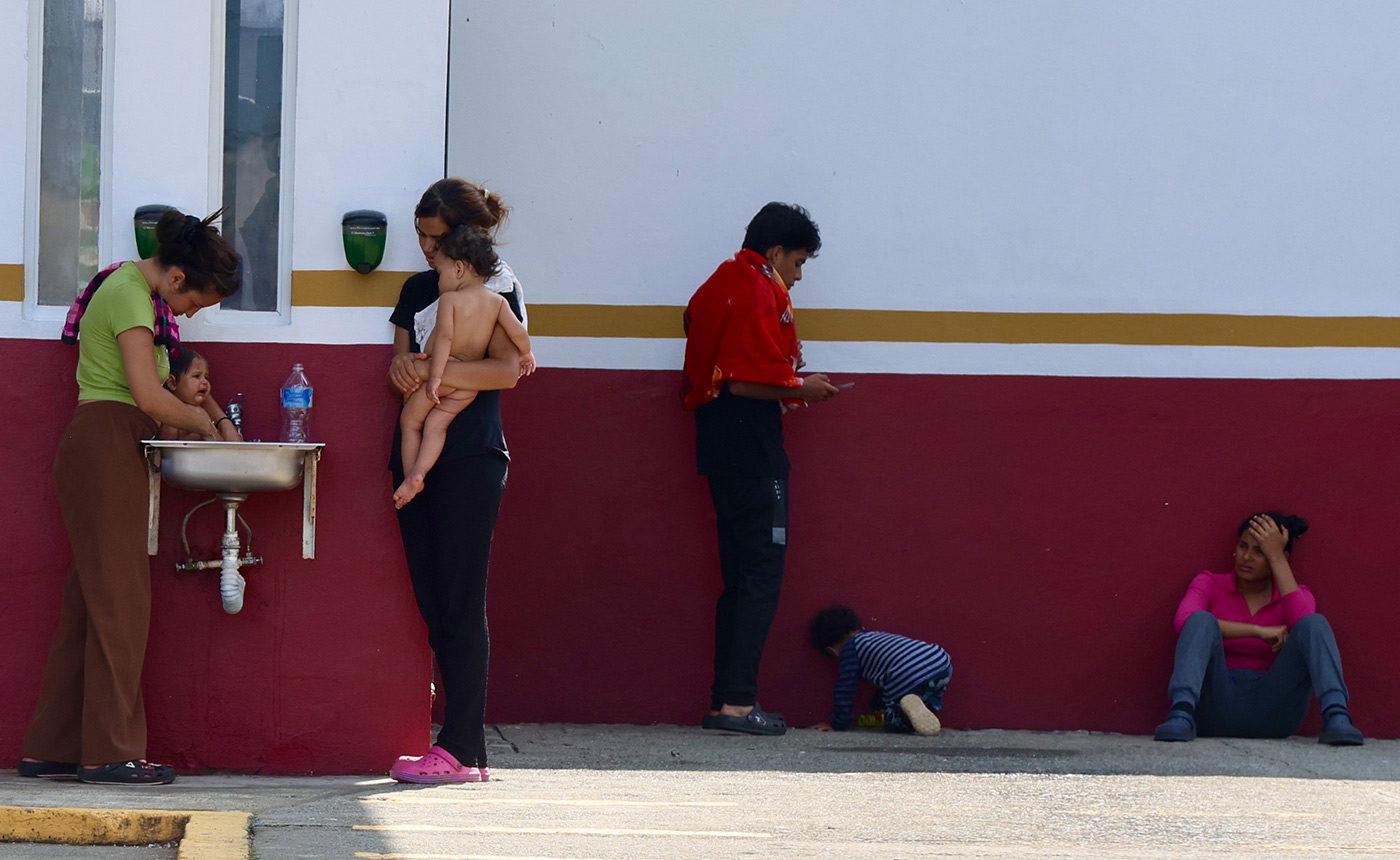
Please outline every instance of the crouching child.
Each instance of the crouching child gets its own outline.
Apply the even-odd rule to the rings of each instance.
[[[878,688],[877,698],[884,708],[884,726],[887,731],[908,732],[929,736],[937,734],[942,727],[935,712],[942,708],[944,692],[952,673],[951,659],[945,650],[938,645],[891,633],[866,630],[856,612],[848,606],[833,606],[817,614],[809,626],[810,639],[815,648],[839,660],[839,673],[835,686],[831,722],[815,724],[816,729],[844,731],[854,725],[854,701],[858,683],[863,677]]]

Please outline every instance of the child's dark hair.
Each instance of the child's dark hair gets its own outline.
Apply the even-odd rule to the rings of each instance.
[[[809,627],[809,635],[812,643],[819,651],[834,646],[850,634],[860,631],[863,627],[861,619],[851,607],[843,605],[835,605],[821,611],[812,620]]]
[[[458,177],[448,177],[432,184],[423,194],[414,211],[415,218],[440,217],[451,230],[466,226],[473,226],[493,231],[505,220],[509,213],[509,209],[498,196],[472,183]]]
[[[804,208],[799,205],[770,202],[757,213],[748,225],[742,248],[764,255],[770,247],[781,246],[786,251],[806,250],[814,258],[822,245],[818,227]]]
[[[169,367],[169,378],[177,380],[187,372],[196,360],[204,360],[203,356],[191,348],[182,344],[177,352],[170,358]]]
[[[1287,531],[1287,540],[1284,548],[1285,552],[1291,552],[1295,540],[1308,530],[1309,525],[1306,520],[1296,515],[1286,514],[1276,511],[1267,511],[1254,514],[1244,520],[1237,529],[1237,536],[1243,535],[1254,518],[1260,516],[1270,517],[1279,527]]]
[[[485,229],[475,226],[464,226],[456,228],[439,242],[438,251],[447,258],[456,261],[463,261],[472,266],[481,277],[489,278],[499,273],[500,265],[491,234]]]
[[[172,208],[163,213],[156,225],[158,245],[155,258],[162,267],[178,266],[184,271],[186,280],[180,291],[212,292],[224,299],[237,292],[241,285],[240,256],[211,223],[223,214],[222,208],[202,220]]]

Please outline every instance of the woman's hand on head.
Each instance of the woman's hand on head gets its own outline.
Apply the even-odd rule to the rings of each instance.
[[[403,352],[395,355],[391,362],[388,374],[388,383],[402,395],[406,396],[411,394],[419,388],[422,383],[416,362],[425,361],[427,357],[426,353]]]
[[[1272,560],[1284,554],[1289,535],[1286,529],[1281,527],[1270,517],[1266,515],[1258,515],[1251,519],[1248,529],[1249,534],[1257,541],[1266,557]]]

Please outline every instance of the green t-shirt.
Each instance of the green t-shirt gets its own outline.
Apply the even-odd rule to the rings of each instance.
[[[149,286],[135,263],[127,262],[107,277],[94,293],[79,324],[79,356],[76,374],[80,400],[105,400],[136,405],[129,388],[117,338],[120,333],[138,327],[154,331],[155,315]],[[155,358],[159,382],[163,383],[169,373],[168,349],[164,346],[155,346]]]

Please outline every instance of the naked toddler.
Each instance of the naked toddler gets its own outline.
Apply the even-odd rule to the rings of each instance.
[[[435,326],[423,348],[429,353],[429,381],[409,395],[401,415],[402,450],[405,478],[393,495],[395,507],[400,509],[422,490],[427,472],[434,466],[444,447],[448,425],[476,398],[477,391],[443,386],[443,375],[449,360],[474,361],[483,358],[496,327],[500,326],[519,350],[521,375],[529,375],[536,367],[527,330],[514,315],[504,297],[485,288],[485,281],[498,271],[500,265],[490,233],[480,228],[463,226],[440,240],[433,264],[439,275],[440,294]]]

